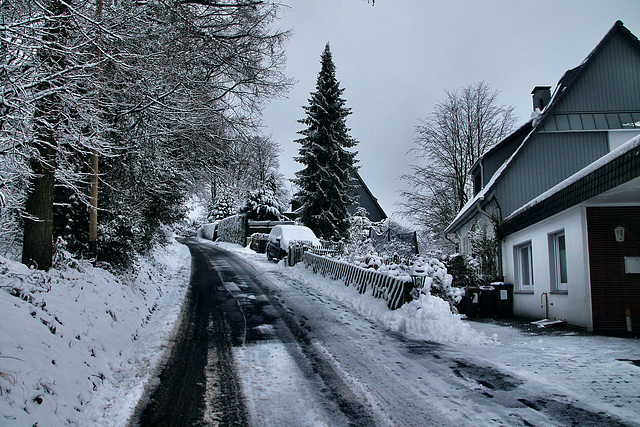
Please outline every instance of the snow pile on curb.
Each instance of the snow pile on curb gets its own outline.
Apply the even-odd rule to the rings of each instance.
[[[429,294],[420,294],[419,298],[408,303],[396,310],[390,310],[384,300],[375,298],[368,292],[362,295],[353,287],[347,287],[342,280],[333,280],[316,275],[299,263],[293,268],[282,267],[282,272],[299,280],[303,280],[307,285],[328,294],[355,309],[359,314],[391,331],[400,333],[412,339],[419,339],[444,343],[469,344],[487,344],[495,342],[495,338],[488,338],[483,334],[476,331],[462,321],[460,315],[452,313],[448,302]]]
[[[335,280],[315,274],[301,263],[293,267],[287,267],[282,261],[277,264],[263,260],[260,255],[246,258],[254,262],[258,262],[261,268],[278,272],[299,283],[328,295],[353,308],[362,316],[390,331],[401,333],[409,338],[444,343],[450,343],[470,345],[487,344],[498,344],[496,336],[488,337],[483,333],[478,332],[462,321],[462,316],[451,312],[449,303],[438,297],[427,294],[421,294],[419,298],[404,305],[396,310],[390,310],[384,300],[373,297],[370,293],[360,294],[355,287],[349,287],[341,280]],[[255,252],[230,245],[225,245],[226,249],[247,255]]]
[[[395,310],[390,310],[384,300],[373,297],[370,293],[360,294],[356,288],[345,286],[344,280],[334,280],[314,273],[301,262],[293,267],[287,267],[284,261],[275,264],[264,257],[247,248],[234,244],[216,242],[215,244],[225,249],[242,255],[262,269],[275,271],[291,279],[332,297],[353,308],[362,316],[390,331],[401,333],[409,338],[444,343],[451,343],[467,345],[499,345],[496,335],[488,337],[483,333],[477,331],[462,321],[462,315],[452,313],[448,302],[428,293],[421,293],[418,299],[412,301]],[[435,283],[442,281],[450,283],[450,276],[443,269],[425,262],[423,266],[424,273],[436,277]]]
[[[0,400],[0,424],[33,425],[93,424],[124,425],[130,411],[143,392],[145,383],[154,375],[154,369],[163,353],[158,347],[171,332],[188,284],[190,261],[188,249],[175,243],[167,248],[155,251],[151,259],[139,263],[136,277],[120,279],[106,271],[87,264],[55,268],[47,272],[32,270],[19,263],[0,257]]]
[[[460,315],[452,313],[449,303],[438,297],[422,293],[419,298],[408,303],[394,311],[387,310],[378,321],[386,326],[391,330],[402,333],[410,338],[427,340],[442,343],[469,344],[485,344],[496,343],[496,337],[487,338],[483,333],[479,333],[470,326],[462,321]]]

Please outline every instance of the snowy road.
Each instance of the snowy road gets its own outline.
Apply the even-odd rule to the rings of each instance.
[[[272,263],[252,262],[205,242],[193,240],[188,242],[193,254],[192,290],[187,298],[189,310],[205,310],[198,315],[185,311],[186,324],[201,323],[194,329],[185,325],[162,378],[162,383],[148,407],[164,408],[157,416],[151,412],[141,419],[141,424],[190,425],[197,423],[228,425],[359,425],[474,425],[631,425],[576,399],[570,398],[559,388],[495,366],[472,354],[468,348],[410,339],[382,328],[365,319],[351,307],[296,278]],[[190,408],[170,399],[185,394]],[[175,365],[189,366],[189,373],[178,369],[170,373]],[[198,301],[205,303],[207,309],[199,308]],[[189,343],[181,354],[182,341]]]

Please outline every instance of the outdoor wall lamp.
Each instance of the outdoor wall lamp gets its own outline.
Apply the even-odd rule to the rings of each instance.
[[[625,231],[624,227],[620,226],[619,226],[614,229],[616,241],[619,242],[624,242],[625,235]]]
[[[422,289],[424,286],[425,281],[426,277],[424,269],[419,267],[415,267],[410,275],[411,278],[413,283],[414,289]]]

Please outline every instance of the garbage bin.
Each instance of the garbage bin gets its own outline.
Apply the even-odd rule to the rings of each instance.
[[[465,294],[462,300],[463,313],[467,315],[467,317],[478,317],[480,314],[480,289],[475,287],[466,287],[465,290]]]
[[[480,312],[480,316],[485,317],[493,317],[495,313],[494,307],[495,301],[495,288],[492,286],[480,286],[479,307]]]
[[[512,283],[497,282],[492,284],[495,290],[495,314],[499,317],[505,318],[513,316],[513,291],[514,287]]]

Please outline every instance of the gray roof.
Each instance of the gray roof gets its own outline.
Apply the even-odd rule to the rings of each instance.
[[[618,20],[596,47],[579,66],[567,71],[559,81],[550,102],[539,117],[527,123],[490,149],[482,158],[486,158],[500,147],[512,141],[517,136],[522,136],[525,131],[530,130],[519,146],[493,175],[490,180],[480,192],[465,205],[444,232],[449,233],[455,232],[489,204],[493,195],[494,189],[501,176],[511,165],[523,148],[531,139],[533,135],[542,130],[547,119],[551,117],[556,107],[568,94],[580,75],[587,69],[593,58],[601,49],[604,44],[615,34],[620,33],[638,49],[640,49],[640,41]],[[563,203],[558,206],[566,206],[564,210],[570,206]],[[508,231],[509,227],[502,227],[502,231]],[[570,200],[582,200],[581,196]],[[570,194],[577,194],[575,188]],[[602,189],[607,185],[597,187]],[[478,161],[473,167],[477,167]],[[529,128],[530,123],[534,126]],[[546,210],[545,215],[550,211]]]

